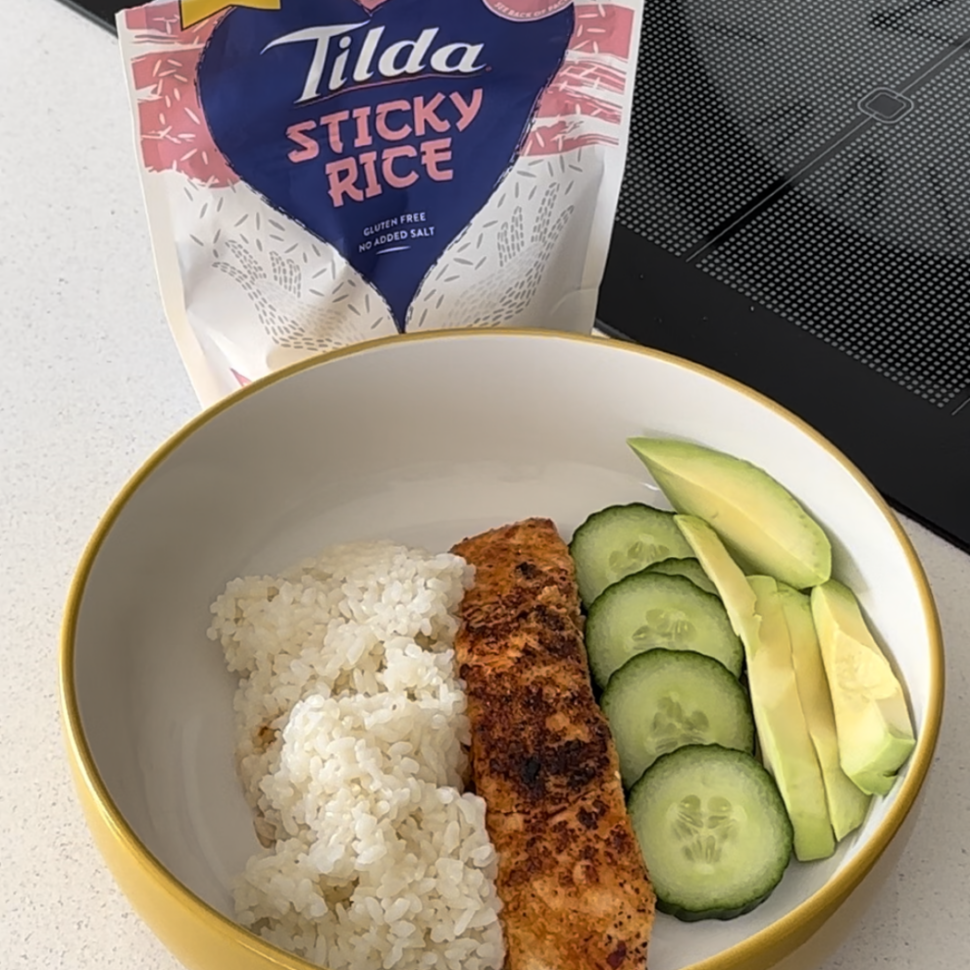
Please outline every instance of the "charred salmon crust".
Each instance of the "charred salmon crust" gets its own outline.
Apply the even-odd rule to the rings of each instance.
[[[476,581],[461,603],[462,626],[455,643],[460,674],[466,684],[472,737],[471,758],[475,787],[487,804],[486,824],[499,856],[498,891],[504,905],[501,917],[506,937],[509,970],[643,970],[656,901],[625,807],[615,750],[606,723],[593,697],[582,636],[582,621],[573,563],[552,521],[536,517],[463,540],[452,550],[476,567]]]

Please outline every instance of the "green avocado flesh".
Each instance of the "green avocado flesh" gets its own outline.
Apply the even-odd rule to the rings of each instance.
[[[755,612],[755,595],[740,568],[733,560],[716,532],[701,519],[688,515],[675,515],[674,520],[706,574],[712,581],[723,603],[733,630],[742,640],[756,636],[759,622]]]
[[[841,766],[833,707],[808,596],[778,583],[778,592],[789,632],[797,687],[808,728],[821,768],[829,813],[836,839],[840,840],[860,826],[865,818],[871,798],[860,790],[847,776]]]
[[[676,510],[699,517],[711,525],[731,549],[756,569],[798,589],[819,585],[829,579],[831,571],[831,546],[824,532],[785,488],[763,470],[746,461],[685,441],[639,437],[628,439],[629,445],[643,462]]]
[[[854,595],[841,583],[831,580],[811,592],[811,607],[821,649],[821,655],[831,692],[841,765],[847,776],[865,793],[886,794],[891,789],[898,770],[906,761],[915,745],[914,732],[902,688],[889,663],[870,633]]]
[[[743,642],[754,718],[765,764],[776,781],[795,831],[795,856],[803,861],[828,857],[835,849],[835,838],[828,812],[824,783],[796,683],[792,647],[775,580],[768,577],[745,577],[713,529],[696,517],[678,514],[674,519],[722,598],[730,621]]]
[[[834,853],[836,841],[829,813],[823,776],[797,686],[791,639],[776,581],[771,577],[751,576],[747,581],[756,595],[756,612],[761,618],[758,636],[745,644],[748,674],[753,710],[765,765],[776,780],[794,829],[795,855],[801,862],[825,858]]]

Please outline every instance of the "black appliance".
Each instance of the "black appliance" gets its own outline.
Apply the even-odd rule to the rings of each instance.
[[[970,0],[646,0],[627,167],[597,315],[606,332],[690,358],[730,375],[771,396],[813,424],[854,460],[897,508],[970,551]],[[132,0],[64,0],[112,29],[114,14]]]
[[[895,506],[967,550],[970,541],[970,0],[648,0],[640,50],[627,168],[598,313],[607,331],[701,362],[759,389],[809,421],[853,459]]]

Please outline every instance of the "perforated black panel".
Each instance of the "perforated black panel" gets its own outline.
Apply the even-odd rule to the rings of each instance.
[[[970,0],[921,0],[893,5],[843,0],[658,0],[647,4],[627,172],[618,210],[619,223],[940,408],[957,406],[967,397],[970,373]]]

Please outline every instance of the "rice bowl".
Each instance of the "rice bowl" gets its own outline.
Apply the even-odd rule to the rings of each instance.
[[[840,573],[851,578],[907,685],[920,742],[896,788],[833,859],[787,875],[765,907],[727,924],[687,928],[659,922],[649,957],[652,970],[764,970],[814,934],[851,893],[890,843],[916,799],[932,757],[942,705],[942,651],[932,599],[906,537],[876,492],[836,450],[798,420],[747,389],[685,362],[633,347],[595,339],[507,332],[454,333],[381,341],[305,363],[257,384],[201,416],[149,461],[111,508],[83,559],[67,610],[62,657],[63,703],[72,762],[91,830],[123,887],[166,943],[188,967],[304,970],[311,965],[235,923],[233,880],[260,847],[236,772],[233,706],[237,682],[206,635],[210,605],[235,576],[279,577],[287,567],[335,543],[381,539],[443,551],[463,535],[531,514],[549,515],[567,535],[593,507],[652,496],[652,483],[616,443],[646,431],[685,437],[758,461],[792,489],[833,536]]]

